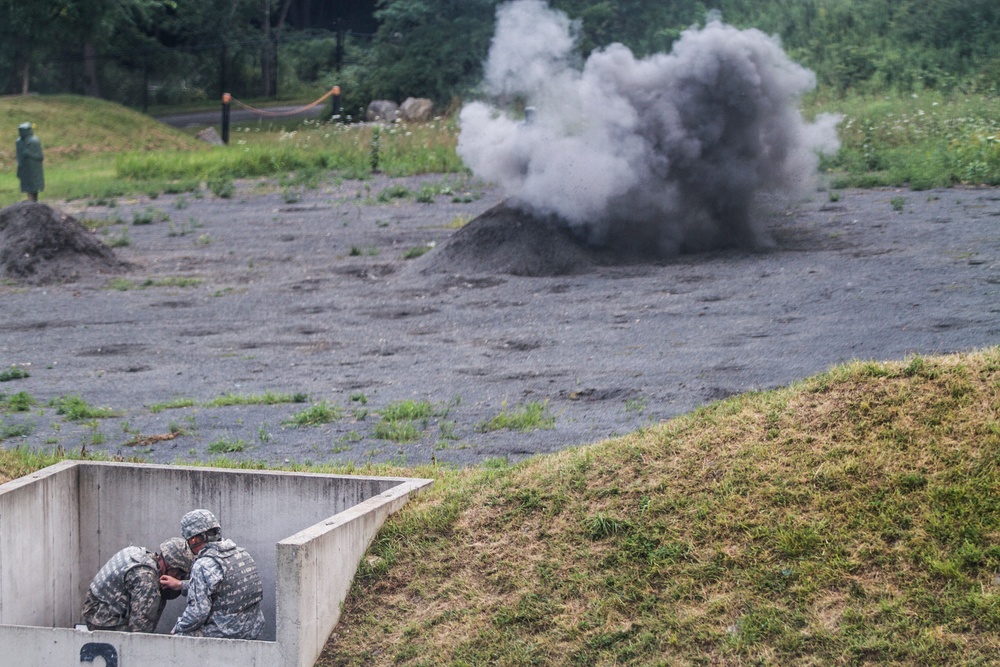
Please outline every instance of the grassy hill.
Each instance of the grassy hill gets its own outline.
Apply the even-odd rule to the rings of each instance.
[[[149,117],[116,104],[93,98],[69,95],[55,96],[0,96],[0,127],[4,128],[7,140],[0,142],[0,205],[6,205],[21,198],[16,172],[15,142],[18,136],[17,126],[25,122],[34,122],[36,133],[42,141],[45,160],[46,190],[43,199],[80,197],[105,189],[116,180],[115,157],[121,153],[172,150],[204,150],[208,145]]]
[[[94,98],[69,95],[54,96],[0,96],[0,124],[5,128],[9,141],[0,144],[0,170],[9,171],[16,164],[14,147],[17,136],[17,126],[24,122],[35,123],[35,131],[42,141],[47,166],[62,164],[77,158],[98,153],[119,153],[131,151],[150,151],[166,149],[195,149],[204,145],[192,137],[140,113],[110,102]]]
[[[338,628],[318,665],[946,665],[994,665],[1000,645],[1000,390],[1000,348],[979,353],[938,358],[915,357],[904,363],[854,363],[780,391],[740,396],[629,436],[540,458],[512,468],[496,467],[436,475],[435,489],[411,503],[384,528],[362,567]]]

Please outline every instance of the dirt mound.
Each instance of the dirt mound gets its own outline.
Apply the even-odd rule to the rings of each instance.
[[[113,252],[75,219],[44,204],[29,202],[22,202],[0,210],[0,275],[18,281],[37,285],[73,281],[92,274],[120,273],[128,270],[132,265],[117,258]]]
[[[474,219],[448,239],[446,244],[427,254],[419,265],[422,273],[451,273],[455,274],[500,273],[522,276],[550,276],[567,275],[587,272],[595,266],[606,262],[608,258],[573,235],[569,229],[554,219],[536,217],[502,202]]]

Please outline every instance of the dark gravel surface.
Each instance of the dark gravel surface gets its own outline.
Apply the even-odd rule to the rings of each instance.
[[[232,199],[184,196],[120,203],[115,208],[51,203],[82,221],[120,217],[126,222],[97,232],[107,240],[127,235],[131,244],[114,252],[138,267],[118,278],[94,273],[71,283],[37,286],[7,281],[0,288],[0,370],[21,366],[31,377],[0,383],[0,395],[25,392],[38,401],[32,411],[1,414],[5,446],[98,450],[160,462],[204,461],[219,455],[277,463],[447,463],[467,466],[496,456],[515,460],[625,433],[743,391],[783,386],[841,362],[970,350],[1000,342],[1000,190],[986,189],[841,191],[836,201],[824,192],[794,210],[776,212],[768,223],[776,244],[768,250],[715,252],[654,264],[591,268],[582,274],[523,278],[494,270],[478,274],[467,260],[452,274],[438,262],[456,228],[497,204],[502,196],[488,186],[436,177],[327,184],[290,204],[280,188],[240,183]],[[428,402],[434,414],[413,424],[418,440],[389,440],[379,415],[404,401]],[[530,404],[541,404],[554,421],[551,429],[482,431],[484,422]],[[70,394],[121,416],[74,421],[58,413],[49,401]],[[208,403],[225,395],[261,396],[267,393],[308,396],[306,403],[212,407]],[[422,183],[436,185],[449,180],[456,195],[438,195],[433,203],[378,196],[394,184],[418,193]],[[315,402],[340,408],[341,419],[317,426],[294,427],[286,423]],[[132,225],[133,215],[152,206],[171,220]],[[418,259],[403,259],[405,252],[432,243],[438,247]],[[165,403],[184,399],[194,406],[162,409]],[[172,440],[148,438],[180,431]]]

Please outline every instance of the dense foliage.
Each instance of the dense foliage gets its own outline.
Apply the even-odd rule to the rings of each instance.
[[[356,32],[334,14],[352,17],[372,11],[372,0],[343,2],[313,13],[327,23],[313,25],[286,21],[291,0],[229,0],[222,4],[191,0],[0,0],[0,92],[72,92],[99,96],[136,106],[213,99],[225,88],[244,97],[309,94],[338,82],[350,96],[348,109],[374,98],[430,97],[442,104],[474,92],[492,35],[496,0],[378,0],[367,26],[378,25],[375,35]],[[551,4],[578,21],[582,54],[617,41],[644,55],[667,50],[685,27],[704,22],[710,10],[719,11],[726,22],[778,35],[791,56],[814,70],[821,86],[835,92],[913,92],[927,90],[996,93],[1000,90],[1000,6],[995,0],[703,0],[551,0]],[[292,17],[309,16],[310,0],[297,0]]]

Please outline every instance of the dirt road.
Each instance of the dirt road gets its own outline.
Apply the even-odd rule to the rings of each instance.
[[[233,199],[185,195],[104,207],[62,206],[79,219],[123,219],[97,232],[106,240],[129,239],[115,253],[140,267],[125,276],[85,276],[75,283],[38,287],[8,283],[0,288],[0,369],[27,368],[31,377],[0,383],[0,394],[26,393],[38,401],[32,411],[2,415],[7,446],[99,450],[162,462],[205,460],[221,455],[272,462],[372,462],[473,464],[496,456],[512,460],[622,434],[742,391],[778,387],[852,359],[899,360],[910,354],[944,353],[998,344],[1000,334],[1000,190],[842,191],[835,202],[824,192],[795,210],[777,212],[768,223],[776,245],[769,250],[713,252],[662,263],[594,269],[586,274],[538,278],[474,272],[422,273],[459,226],[497,204],[501,195],[487,186],[434,176],[417,179],[336,182],[297,196],[274,187],[240,183]],[[542,406],[551,428],[487,430],[490,419]],[[111,408],[119,416],[72,421],[49,401],[76,394],[91,406]],[[409,423],[409,435],[381,419],[391,408],[426,404],[433,413]],[[295,427],[291,422],[314,404],[340,414],[323,425]],[[414,196],[424,183],[439,187],[444,180],[454,191],[423,204]],[[267,392],[304,397],[304,403],[259,404]],[[131,225],[135,213],[157,212],[170,219]],[[212,407],[231,396],[254,397],[251,405]],[[420,258],[404,259],[429,245],[436,247]]]

